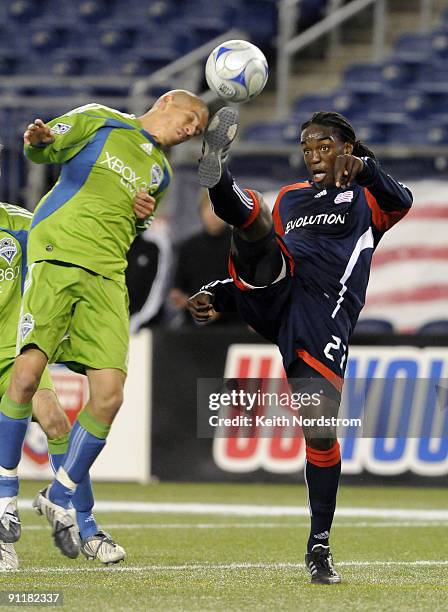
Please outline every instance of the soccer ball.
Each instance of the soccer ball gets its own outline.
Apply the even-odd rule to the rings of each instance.
[[[258,47],[244,40],[230,40],[219,45],[212,51],[207,60],[205,70],[206,81],[210,89],[223,99],[230,102],[245,102],[252,99],[261,93],[268,79],[268,66],[265,56]]]

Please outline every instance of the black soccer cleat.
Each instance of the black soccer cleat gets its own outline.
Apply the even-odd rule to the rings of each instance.
[[[226,163],[230,146],[237,135],[239,115],[236,108],[228,107],[222,107],[211,119],[204,133],[202,156],[199,162],[198,177],[199,182],[203,187],[211,188],[215,186],[220,180],[224,164]]]
[[[14,497],[11,502],[6,508],[4,513],[0,518],[0,541],[10,544],[17,542],[21,535],[21,524],[16,503],[16,498]]]
[[[341,578],[334,568],[333,563],[333,558],[329,546],[325,546],[321,544],[316,544],[313,547],[311,552],[305,555],[305,564],[311,575],[311,583],[316,584],[337,584],[341,582]]]

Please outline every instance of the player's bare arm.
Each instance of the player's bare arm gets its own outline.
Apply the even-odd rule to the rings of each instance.
[[[40,119],[35,119],[33,123],[29,124],[23,136],[25,146],[26,145],[36,146],[39,145],[45,145],[52,144],[55,140],[54,136],[51,131],[50,127],[46,124]]]
[[[364,166],[362,159],[350,154],[346,154],[342,155],[338,155],[335,160],[335,165],[334,169],[335,177],[335,183],[336,187],[349,187],[358,174],[363,170]]]

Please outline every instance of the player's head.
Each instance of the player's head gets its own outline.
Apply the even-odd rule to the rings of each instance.
[[[171,90],[158,98],[149,112],[139,118],[143,125],[162,145],[173,146],[185,141],[203,132],[208,121],[208,107],[197,95],[185,90]]]
[[[314,113],[312,117],[301,125],[301,144],[306,166],[314,182],[324,186],[335,185],[334,172],[335,159],[338,155],[349,154],[357,156],[366,156],[375,158],[374,153],[360,141],[356,139],[355,131],[349,121],[339,113],[319,111]]]

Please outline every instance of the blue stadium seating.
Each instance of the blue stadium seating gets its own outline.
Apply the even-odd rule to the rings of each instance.
[[[299,126],[297,122],[293,121],[278,121],[276,122],[265,122],[255,123],[249,126],[245,131],[243,136],[245,140],[250,141],[269,142],[276,143],[281,142],[291,144],[298,144],[299,136]]]
[[[416,332],[421,335],[428,334],[426,335],[444,336],[448,336],[448,319],[444,319],[442,320],[438,320],[427,323],[420,327]]]
[[[358,321],[355,328],[354,333],[359,334],[370,334],[374,335],[385,334],[391,334],[394,332],[394,328],[393,324],[389,321],[381,319],[366,319],[368,318],[359,320]]]

